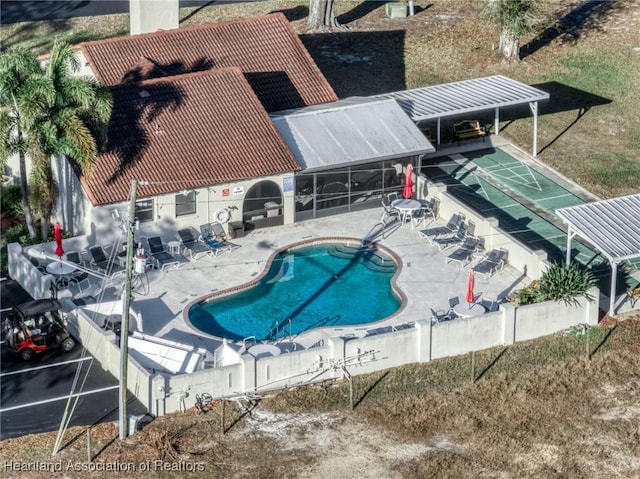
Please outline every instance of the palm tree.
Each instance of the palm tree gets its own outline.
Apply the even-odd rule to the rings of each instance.
[[[40,75],[41,68],[36,56],[24,48],[17,47],[7,51],[0,56],[0,163],[4,166],[9,156],[17,154],[19,158],[20,181],[23,209],[30,237],[35,240],[36,232],[28,197],[28,189],[26,169],[26,157],[32,149],[28,132],[30,128],[29,119],[33,111],[41,109],[37,103],[40,96],[34,93],[43,89],[42,79]]]
[[[35,240],[35,227],[31,213],[37,213],[40,218],[42,240],[47,240],[51,216],[56,205],[57,189],[52,172],[51,161],[53,156],[63,155],[77,164],[84,174],[89,174],[97,158],[99,147],[106,141],[105,127],[111,115],[112,101],[109,90],[93,79],[77,75],[80,66],[74,50],[68,43],[55,41],[48,61],[40,65],[35,55],[19,51],[19,57],[22,61],[29,57],[29,66],[35,61],[39,68],[35,71],[31,70],[31,78],[23,83],[19,89],[20,97],[31,98],[31,103],[13,102],[13,107],[5,112],[3,108],[2,114],[10,119],[21,118],[23,123],[17,125],[0,120],[3,135],[0,140],[3,156],[5,152],[23,154],[20,158],[20,171],[25,217],[31,238]],[[12,51],[5,62],[0,62],[0,77],[4,77],[5,70],[10,72],[15,70],[11,62],[15,55]],[[27,153],[32,162],[29,192],[23,158]],[[10,144],[17,133],[26,147],[17,149]],[[4,94],[0,94],[0,108],[6,105]],[[7,75],[10,84],[14,84],[11,75]],[[4,79],[0,79],[0,89],[4,84]],[[6,62],[10,68],[1,68]]]
[[[307,23],[308,27],[313,31],[323,30],[333,28],[340,28],[341,24],[337,21],[335,13],[335,4],[334,0],[310,0],[309,13]]]
[[[485,16],[494,21],[499,25],[501,29],[499,45],[499,50],[508,62],[516,61],[520,59],[520,49],[519,38],[525,34],[531,32],[535,18],[539,10],[540,5],[543,0],[485,0],[485,4],[483,12]]]

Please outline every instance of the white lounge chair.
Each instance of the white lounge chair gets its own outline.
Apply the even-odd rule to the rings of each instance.
[[[491,277],[496,272],[502,269],[506,265],[508,257],[508,251],[501,248],[499,249],[494,249],[481,261],[473,268],[476,275],[481,275],[485,280]]]
[[[419,236],[428,240],[430,244],[433,244],[434,239],[439,237],[446,236],[453,234],[457,232],[461,224],[465,218],[463,214],[459,213],[454,213],[451,217],[446,225],[444,226],[437,227],[419,230],[418,232]]]

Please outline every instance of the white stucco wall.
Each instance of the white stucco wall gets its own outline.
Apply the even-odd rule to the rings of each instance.
[[[179,0],[129,0],[130,26],[130,34],[132,35],[157,31],[158,30],[166,30],[177,29],[179,26]]]

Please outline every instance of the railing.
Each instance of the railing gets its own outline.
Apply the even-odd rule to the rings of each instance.
[[[268,339],[273,340],[278,340],[279,338],[290,337],[292,336],[292,322],[291,318],[287,318],[281,322],[275,321],[270,328],[269,332]],[[285,327],[288,323],[289,327],[289,334],[285,336]]]

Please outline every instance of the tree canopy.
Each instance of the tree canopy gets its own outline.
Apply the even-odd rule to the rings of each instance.
[[[109,90],[92,78],[78,75],[80,65],[74,49],[67,43],[55,41],[48,59],[41,63],[34,53],[22,48],[12,48],[0,54],[0,156],[3,166],[11,155],[18,155],[20,181],[25,219],[32,241],[36,240],[35,215],[40,219],[42,240],[47,240],[51,217],[56,205],[57,190],[52,171],[52,158],[61,154],[77,163],[84,173],[89,173],[97,158],[100,147],[106,142],[106,125],[111,115],[112,101]],[[26,158],[31,159],[31,172],[27,180]]]

